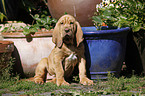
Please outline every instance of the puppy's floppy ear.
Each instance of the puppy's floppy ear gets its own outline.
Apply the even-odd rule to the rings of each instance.
[[[76,28],[77,26],[76,31],[76,37],[77,47],[78,47],[80,43],[84,40],[83,36],[83,32],[79,23],[79,22],[76,21],[75,24],[76,22]]]
[[[62,46],[62,42],[63,44],[62,38],[60,32],[60,26],[59,22],[57,22],[55,27],[53,31],[52,37],[52,41],[55,45],[56,44],[57,47],[61,48]]]

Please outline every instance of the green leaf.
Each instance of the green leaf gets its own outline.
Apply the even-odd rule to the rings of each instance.
[[[139,31],[141,28],[141,24],[140,23],[136,23],[133,28],[133,32]]]
[[[43,26],[48,30],[52,29],[49,27],[51,26],[46,25]]]
[[[41,24],[43,25],[47,23],[47,20],[45,18],[41,18]]]
[[[40,29],[40,26],[36,24],[35,24],[31,27],[38,29],[36,30]]]
[[[24,29],[23,34],[26,35],[30,34],[30,30],[25,30]]]
[[[103,13],[103,15],[107,16],[111,16],[111,11],[109,10],[105,10]]]
[[[36,14],[32,17],[35,19],[39,18],[39,16],[40,15]]]
[[[113,20],[112,16],[104,16],[104,18],[109,20]]]
[[[98,16],[93,16],[92,18],[94,22],[101,23],[102,23],[102,21],[100,17]]]
[[[51,23],[57,23],[57,20],[53,18],[51,21],[53,22]]]
[[[2,23],[4,19],[5,17],[7,20],[7,18],[4,14],[0,12],[0,19]]]
[[[36,32],[39,31],[35,28],[32,28],[31,30],[30,28],[30,33],[32,32]]]
[[[64,15],[67,15],[69,13],[65,12]]]
[[[6,32],[10,29],[7,27],[6,27],[2,30],[2,32]]]
[[[45,17],[46,21],[46,22],[50,22],[51,20],[49,16],[47,16]]]
[[[30,33],[30,26],[25,26],[23,29],[23,34],[26,35]]]

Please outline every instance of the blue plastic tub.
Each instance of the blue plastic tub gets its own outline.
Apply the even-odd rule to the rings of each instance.
[[[91,79],[106,79],[107,77],[108,72],[116,74],[114,75],[118,77],[121,70],[123,61],[125,56],[126,46],[126,41],[127,35],[130,30],[130,28],[126,27],[127,28],[122,28],[118,29],[114,27],[111,27],[105,26],[101,28],[103,29],[101,30],[97,30],[96,27],[82,27],[82,28],[84,35],[85,41],[84,39],[85,49],[85,53],[87,64],[87,70],[89,71]]]

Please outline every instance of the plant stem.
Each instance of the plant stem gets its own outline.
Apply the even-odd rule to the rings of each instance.
[[[5,4],[4,0],[2,0],[2,4],[4,9],[4,13],[7,14],[5,6]]]

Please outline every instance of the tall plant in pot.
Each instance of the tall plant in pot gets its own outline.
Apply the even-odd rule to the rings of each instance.
[[[142,0],[117,0],[114,2],[112,2],[107,5],[108,6],[103,7],[100,5],[98,5],[97,10],[99,13],[96,12],[96,14],[99,16],[94,16],[92,17],[94,22],[97,27],[102,25],[103,22],[109,26],[118,26],[119,28],[122,27],[130,27],[131,29],[131,30],[128,35],[127,40],[127,44],[125,61],[126,63],[127,69],[129,72],[129,74],[132,70],[136,70],[134,71],[139,74],[143,71],[145,73],[145,36],[145,9],[144,11],[145,6],[145,2]]]
[[[105,26],[107,25],[102,23],[104,23],[103,20],[101,20],[100,16],[102,16],[101,11],[97,9],[98,11],[96,12],[97,16],[94,16],[92,17],[94,22],[97,26],[87,27],[82,27],[83,33],[84,31],[84,35],[85,41],[84,39],[85,47],[85,53],[87,64],[87,66],[90,72],[91,79],[105,79],[107,78],[108,70],[110,73],[114,73],[114,75],[118,77],[121,71],[123,61],[124,61],[125,54],[126,48],[126,41],[127,35],[130,30],[130,28],[128,27],[120,28],[116,26]],[[105,8],[105,5],[110,1],[102,0],[103,2],[96,6],[97,7]],[[111,14],[109,13],[108,13],[106,14]],[[106,25],[104,26],[101,25]]]

